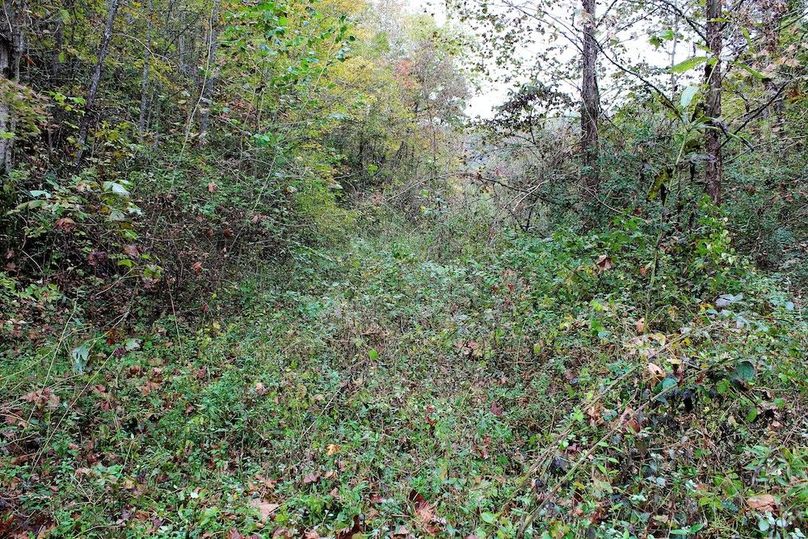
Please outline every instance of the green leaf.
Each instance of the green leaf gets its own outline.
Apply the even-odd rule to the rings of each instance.
[[[83,374],[83,373],[88,361],[91,343],[87,341],[80,346],[75,348],[71,351],[71,355],[74,370],[79,374]]]
[[[103,184],[103,189],[106,191],[122,197],[127,198],[131,195],[129,192],[124,186],[117,182],[105,181]]]
[[[686,88],[683,92],[680,99],[680,107],[683,109],[687,109],[690,105],[693,99],[699,91],[699,86],[695,85],[691,85]]]
[[[697,57],[692,57],[671,67],[670,70],[673,73],[679,74],[684,73],[699,66],[704,63],[707,62],[708,58],[707,56],[695,56]]]
[[[368,352],[368,356],[371,361],[377,361],[379,357],[379,352],[375,349],[370,349]]]
[[[750,381],[755,378],[756,374],[756,370],[753,364],[749,361],[745,361],[739,362],[735,369],[734,375],[737,379],[745,381]]]
[[[481,519],[486,523],[490,524],[494,524],[496,521],[496,515],[492,513],[488,512],[485,512],[481,513]]]
[[[746,64],[738,62],[733,63],[751,75],[755,78],[759,80],[763,80],[767,77],[763,73],[757,70]]]

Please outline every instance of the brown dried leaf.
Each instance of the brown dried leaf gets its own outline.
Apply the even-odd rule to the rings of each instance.
[[[254,508],[258,510],[260,517],[261,522],[265,523],[269,518],[280,506],[279,504],[271,503],[256,498],[251,500],[250,503]]]
[[[612,260],[609,256],[604,254],[597,259],[596,263],[600,271],[605,271],[610,270],[613,266]]]
[[[666,377],[666,373],[664,369],[653,363],[648,362],[647,369],[649,374],[652,380],[656,381],[660,381]]]
[[[774,512],[777,504],[775,498],[769,494],[761,494],[747,498],[746,502],[749,507],[753,510],[761,512]]]

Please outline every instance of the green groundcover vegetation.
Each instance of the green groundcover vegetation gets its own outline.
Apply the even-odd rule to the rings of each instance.
[[[807,12],[804,0],[490,0],[436,2],[376,0],[2,0],[0,18],[0,538],[354,539],[442,537],[515,539],[804,538],[808,531],[808,325],[804,313],[808,277]]]
[[[98,334],[67,355],[59,351],[80,325],[71,319],[55,332],[61,339],[35,350],[23,348],[6,355],[2,366],[3,400],[14,411],[5,415],[2,482],[23,514],[49,516],[52,536],[279,536],[424,535],[513,537],[523,528],[534,536],[631,537],[641,529],[658,536],[766,536],[775,529],[799,538],[808,505],[804,432],[806,326],[785,293],[729,249],[719,220],[705,220],[691,239],[658,251],[640,219],[627,219],[605,233],[578,235],[559,232],[549,239],[512,233],[488,243],[476,224],[453,218],[417,226],[371,207],[362,217],[364,232],[342,247],[313,254],[303,251],[291,267],[229,287],[217,301],[242,305],[236,314],[210,318],[193,330],[170,315],[118,338]]]

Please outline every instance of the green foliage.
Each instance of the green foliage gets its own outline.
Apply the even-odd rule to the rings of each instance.
[[[87,328],[67,323],[64,342],[5,355],[0,376],[7,418],[2,487],[26,514],[40,514],[52,537],[110,534],[137,537],[159,534],[335,534],[355,526],[368,535],[406,528],[413,533],[515,537],[521,528],[529,536],[622,536],[626,528],[660,535],[727,534],[754,536],[776,526],[797,538],[804,515],[806,456],[798,440],[781,436],[800,427],[796,411],[805,396],[805,321],[774,282],[756,273],[731,247],[723,223],[711,210],[687,239],[659,241],[659,229],[637,217],[618,220],[609,230],[582,235],[560,230],[547,239],[516,232],[487,245],[483,240],[492,215],[467,213],[462,197],[442,201],[415,223],[387,208],[365,207],[359,216],[359,234],[347,245],[327,250],[303,250],[279,272],[223,289],[195,331],[171,315],[130,335],[87,336]],[[38,440],[34,458],[22,459],[23,440]],[[239,317],[228,317],[219,305],[242,304]]]

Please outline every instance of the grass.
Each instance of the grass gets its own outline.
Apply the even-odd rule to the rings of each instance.
[[[801,537],[808,517],[805,321],[774,284],[757,275],[727,249],[715,253],[714,228],[689,243],[688,266],[671,262],[684,256],[673,242],[656,250],[656,237],[630,221],[608,233],[545,239],[505,235],[485,242],[484,227],[448,221],[420,228],[382,214],[383,228],[366,216],[365,231],[347,245],[322,253],[300,251],[295,270],[241,283],[222,293],[204,319],[194,324],[168,317],[128,334],[92,335],[73,317],[47,346],[7,348],[1,361],[0,533],[55,537],[404,537],[408,536],[545,537]],[[86,358],[69,353],[87,339],[91,343]],[[724,308],[715,304],[719,293],[726,293]]]

